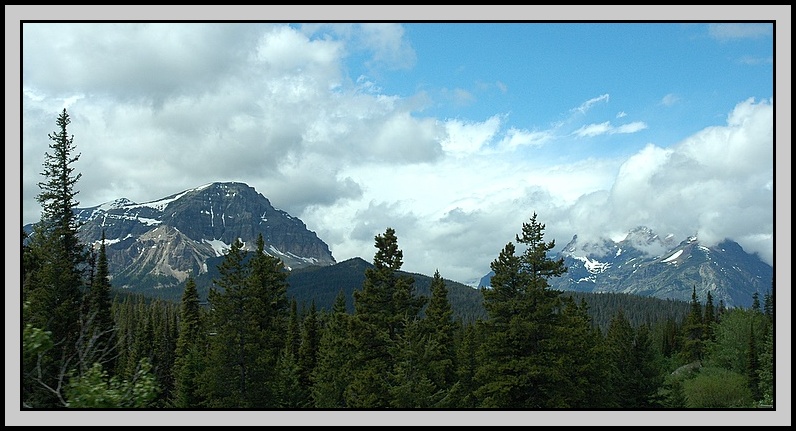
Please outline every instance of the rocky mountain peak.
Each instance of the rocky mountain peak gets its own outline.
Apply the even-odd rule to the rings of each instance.
[[[327,245],[299,219],[274,207],[268,199],[249,185],[239,182],[213,182],[141,204],[122,198],[91,208],[76,209],[77,218],[84,223],[78,232],[85,244],[96,244],[104,230],[111,274],[129,285],[153,283],[157,286],[175,285],[192,273],[196,274],[207,272],[206,260],[223,255],[235,240],[240,239],[248,251],[255,250],[257,237],[263,235],[266,252],[282,259],[288,268],[333,265],[335,261]]]

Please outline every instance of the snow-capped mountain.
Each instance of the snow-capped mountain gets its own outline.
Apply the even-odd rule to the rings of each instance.
[[[668,299],[691,301],[692,289],[696,286],[697,300],[704,304],[709,290],[715,306],[721,302],[730,307],[749,307],[753,302],[752,296],[756,291],[761,297],[772,288],[773,267],[760,260],[758,256],[745,252],[740,245],[729,239],[710,247],[700,244],[696,237],[689,237],[677,243],[672,235],[661,238],[648,228],[642,226],[630,231],[621,242],[605,239],[594,242],[579,241],[577,234],[559,253],[550,256],[554,259],[563,258],[568,271],[560,277],[554,277],[548,280],[552,289],[599,293],[603,292],[624,293]],[[487,280],[482,280],[481,285],[488,285]]]
[[[104,229],[109,267],[115,287],[139,287],[144,288],[177,286],[189,276],[207,273],[207,258],[222,256],[236,239],[240,238],[246,250],[254,250],[258,235],[263,234],[266,252],[281,259],[289,269],[312,265],[333,265],[335,261],[327,245],[299,219],[273,207],[268,199],[247,184],[235,182],[216,182],[180,192],[160,199],[143,203],[136,203],[124,198],[93,207],[75,209],[78,219],[84,223],[78,233],[84,243],[98,247]]]

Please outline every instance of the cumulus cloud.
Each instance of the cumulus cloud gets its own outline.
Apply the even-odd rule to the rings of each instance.
[[[499,131],[501,124],[501,116],[493,116],[482,122],[468,122],[456,119],[445,121],[446,138],[441,142],[442,148],[446,152],[455,154],[459,153],[474,153],[490,143]]]
[[[756,101],[749,99],[737,105],[728,116],[726,125],[707,128],[671,147],[662,148],[650,143],[622,164],[610,189],[583,196],[567,211],[570,225],[580,235],[598,237],[608,232],[620,234],[640,225],[647,226],[660,234],[674,233],[679,239],[694,234],[709,246],[729,237],[739,242],[747,251],[757,253],[765,261],[773,265],[773,247],[769,239],[773,232],[773,192],[770,186],[773,180],[773,101]]]
[[[633,156],[621,160],[594,154],[565,154],[565,150],[579,145],[578,137],[603,136],[626,139],[648,126],[644,120],[619,124],[582,116],[599,114],[598,104],[609,101],[608,93],[588,100],[575,109],[560,108],[570,119],[547,129],[509,123],[507,113],[490,113],[480,118],[436,118],[419,115],[434,99],[435,89],[403,97],[383,91],[378,70],[408,68],[417,60],[399,25],[180,24],[127,24],[25,25],[23,53],[22,193],[23,222],[38,220],[37,181],[57,113],[66,106],[73,120],[70,129],[81,156],[76,169],[83,173],[78,200],[90,207],[122,196],[142,203],[213,181],[243,181],[256,188],[277,206],[300,218],[327,243],[338,260],[354,256],[373,258],[373,236],[395,227],[407,270],[431,274],[438,268],[444,277],[474,283],[489,270],[489,264],[534,211],[547,226],[547,236],[563,247],[576,233],[580,237],[624,234],[641,223],[659,232],[698,236],[709,242],[727,236],[770,260],[773,223],[773,101],[744,100],[727,115],[726,124],[704,129],[674,146],[636,143]],[[370,70],[352,72],[345,60],[362,55]],[[507,85],[493,79],[492,90],[506,91]],[[95,37],[100,27],[108,37]]]

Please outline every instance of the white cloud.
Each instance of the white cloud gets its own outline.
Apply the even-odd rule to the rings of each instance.
[[[773,264],[773,246],[769,239],[773,232],[773,192],[770,186],[773,180],[773,101],[756,102],[750,99],[737,105],[729,115],[726,125],[707,128],[666,149],[650,144],[622,163],[611,189],[582,197],[577,203],[567,210],[572,228],[579,235],[597,236],[607,232],[623,233],[638,225],[645,225],[660,233],[673,233],[680,238],[695,234],[709,245],[727,238],[736,239],[747,251],[759,253],[762,259]]]
[[[578,107],[571,110],[576,111],[584,113],[590,109],[595,104],[603,101],[608,102],[610,97],[609,94],[603,94],[603,95],[590,99],[583,103]]]
[[[622,118],[628,115],[623,111],[620,111],[620,112],[616,114],[616,118]]]
[[[477,281],[534,210],[561,247],[576,233],[581,236],[622,232],[643,223],[657,230],[716,238],[727,235],[767,257],[771,256],[773,173],[773,101],[740,103],[728,116],[726,125],[708,128],[675,145],[664,148],[650,144],[625,161],[556,152],[579,143],[574,137],[635,133],[646,128],[644,121],[615,125],[608,121],[585,125],[567,137],[558,126],[542,131],[509,124],[507,114],[488,115],[482,120],[430,118],[417,114],[432,102],[425,92],[405,98],[385,93],[377,75],[350,78],[344,61],[356,51],[382,67],[407,66],[414,54],[398,27],[325,26],[169,24],[169,30],[133,24],[108,26],[108,39],[95,40],[91,25],[26,28],[26,46],[38,48],[22,56],[25,65],[23,105],[23,218],[26,223],[38,219],[37,180],[47,143],[45,136],[54,130],[57,109],[70,102],[71,130],[82,156],[76,168],[83,173],[78,198],[85,207],[124,196],[140,203],[213,181],[243,181],[254,187],[279,207],[304,220],[327,243],[338,260],[354,256],[372,259],[374,235],[394,226],[405,254],[405,269],[430,274],[438,267],[444,277],[462,281]],[[610,98],[605,93],[568,112],[584,113]],[[97,62],[93,56],[117,46],[129,51]],[[62,70],[41,67],[51,62],[65,65]],[[138,55],[140,62],[132,62],[125,55]],[[48,43],[58,33],[58,44]]]
[[[553,135],[550,131],[532,132],[511,127],[508,131],[503,139],[498,143],[498,148],[512,150],[519,147],[536,146],[541,146],[554,139]]]
[[[585,125],[576,130],[574,134],[581,137],[591,137],[600,135],[605,134],[610,132],[611,128],[610,122],[607,121],[599,124],[595,124]]]
[[[612,129],[611,133],[626,134],[634,133],[643,130],[647,128],[647,125],[643,122],[631,122],[633,123],[624,124],[619,126]]]
[[[449,153],[457,154],[466,153],[474,153],[478,151],[483,147],[489,144],[499,131],[501,124],[501,117],[496,115],[491,117],[485,121],[480,123],[468,122],[456,119],[445,121],[446,137],[441,143],[443,150]]]
[[[627,134],[634,133],[647,128],[646,124],[642,122],[635,122],[621,125],[615,127],[608,121],[598,124],[584,125],[572,133],[575,135],[581,137],[592,137],[605,134]]]

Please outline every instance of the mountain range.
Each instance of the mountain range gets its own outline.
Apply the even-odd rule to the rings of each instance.
[[[81,226],[78,233],[83,242],[97,248],[104,234],[110,274],[114,288],[177,300],[181,295],[182,285],[189,275],[194,275],[200,288],[209,289],[216,268],[233,241],[240,238],[246,251],[254,251],[258,234],[263,236],[266,252],[281,259],[291,272],[290,280],[293,291],[306,299],[324,292],[317,305],[328,303],[342,288],[348,296],[361,282],[367,262],[361,258],[337,263],[328,246],[298,218],[272,206],[267,198],[246,184],[238,182],[214,182],[141,204],[122,198],[93,207],[74,209]],[[564,275],[549,280],[551,287],[558,290],[585,293],[617,293],[690,302],[693,288],[703,303],[709,290],[715,303],[723,302],[727,306],[750,306],[755,292],[761,296],[772,288],[773,268],[731,240],[710,246],[701,245],[695,236],[676,243],[672,234],[662,238],[644,226],[631,230],[623,240],[582,241],[576,236],[558,253],[551,255],[553,259],[563,258],[568,269]],[[451,282],[456,295],[464,302],[481,299],[465,290],[479,291],[469,286]],[[342,285],[331,287],[324,285],[324,278],[337,280]],[[431,279],[428,275],[414,274],[421,285]],[[478,287],[489,286],[490,273],[485,276]],[[480,310],[468,310],[470,316],[482,315]]]
[[[764,262],[756,255],[745,252],[737,242],[727,239],[717,244],[708,246],[701,244],[694,235],[677,242],[673,235],[659,236],[648,227],[640,226],[629,232],[625,238],[619,241],[604,239],[593,241],[581,241],[576,234],[561,251],[550,256],[553,260],[563,259],[567,270],[561,277],[555,277],[548,280],[551,288],[566,291],[598,293],[621,293],[684,301],[690,301],[695,287],[698,301],[704,304],[709,291],[715,306],[721,303],[729,307],[750,307],[753,302],[753,296],[756,291],[761,301],[765,293],[772,289],[773,277],[773,267]],[[480,287],[488,286],[492,273],[481,278]]]

